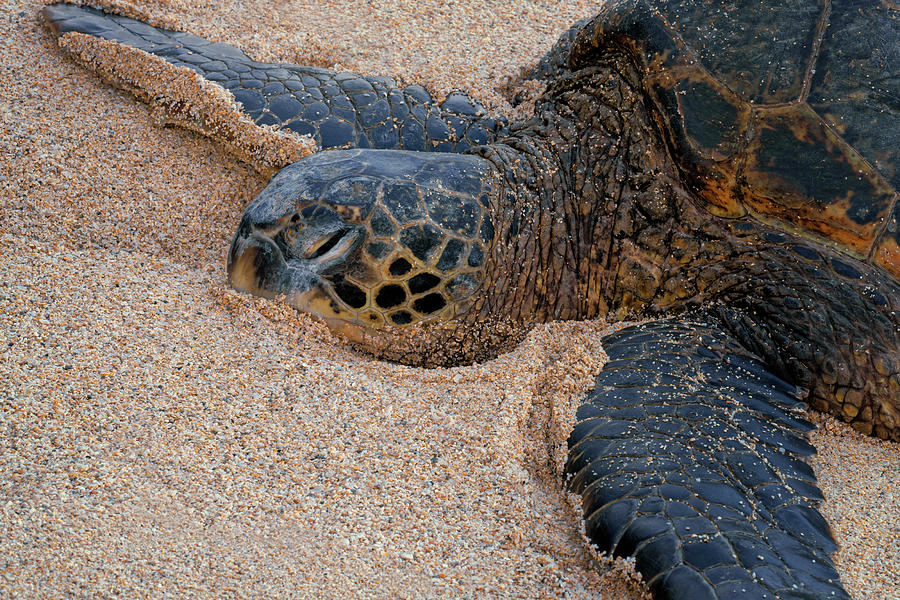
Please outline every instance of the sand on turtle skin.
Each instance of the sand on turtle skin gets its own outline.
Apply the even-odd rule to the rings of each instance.
[[[70,32],[61,36],[57,43],[73,58],[111,84],[130,93],[151,106],[157,114],[160,124],[182,127],[210,138],[230,154],[242,160],[265,176],[270,178],[282,168],[316,152],[319,148],[312,138],[270,125],[256,125],[228,90],[203,78],[187,67],[172,65],[160,57],[111,41],[75,32]]]
[[[0,597],[255,598],[640,598],[645,592],[622,562],[600,564],[580,535],[577,500],[562,492],[558,474],[573,407],[602,362],[599,321],[540,326],[515,351],[482,365],[431,371],[378,362],[348,350],[319,324],[281,304],[247,297],[226,289],[224,257],[243,207],[266,183],[262,176],[197,134],[158,126],[148,108],[104,84],[63,55],[36,19],[40,1],[3,2],[0,14],[0,453]],[[397,2],[143,2],[130,5],[135,14],[241,47],[258,59],[332,66],[423,83],[439,95],[461,87],[503,112],[506,77],[537,58],[571,22],[596,10],[593,2],[501,2],[418,0]],[[842,546],[836,561],[853,598],[900,598],[900,452],[897,445],[862,437],[833,419],[815,416],[822,428],[812,436],[821,453],[813,461],[827,499],[823,509]]]

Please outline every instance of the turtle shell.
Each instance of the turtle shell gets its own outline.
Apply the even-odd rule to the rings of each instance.
[[[580,32],[573,44],[568,63],[573,70],[585,67],[610,48],[624,48],[634,55],[659,123],[686,182],[712,213],[726,217],[750,216],[792,232],[818,238],[854,256],[877,264],[900,281],[900,78],[900,9],[890,0],[813,0],[749,1],[718,0],[649,2],[631,0],[610,2]]]

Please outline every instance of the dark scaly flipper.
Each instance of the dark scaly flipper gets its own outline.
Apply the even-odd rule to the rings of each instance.
[[[610,359],[577,414],[577,423],[570,438],[568,467],[572,487],[582,494],[588,535],[602,550],[636,558],[636,566],[658,599],[725,600],[849,598],[829,556],[836,548],[829,527],[815,507],[822,498],[812,470],[801,458],[816,452],[803,435],[813,427],[802,418],[798,389],[778,378],[718,326],[714,317],[698,315],[668,319],[624,329],[603,340]]]
[[[250,117],[259,125],[274,125],[312,136],[321,148],[346,146],[370,148],[457,152],[489,142],[506,133],[505,121],[489,117],[480,104],[461,93],[452,93],[439,105],[422,86],[412,85],[401,88],[390,78],[361,76],[318,68],[255,62],[236,47],[221,43],[212,43],[194,35],[156,28],[136,20],[74,5],[58,4],[44,8],[44,17],[59,36],[74,31],[117,42],[160,57],[172,64],[190,68],[206,79],[229,89]]]

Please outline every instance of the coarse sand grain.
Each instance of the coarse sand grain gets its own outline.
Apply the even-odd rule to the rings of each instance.
[[[226,251],[243,208],[265,185],[265,177],[198,134],[160,126],[147,107],[113,89],[63,55],[38,18],[41,1],[4,1],[0,13],[0,497],[0,598],[642,598],[647,592],[626,563],[597,556],[584,542],[576,499],[561,490],[560,470],[574,406],[602,365],[601,322],[559,323],[538,327],[512,352],[480,366],[426,370],[379,362],[348,350],[319,324],[284,305],[229,291],[223,278]],[[119,11],[240,47],[257,59],[334,67],[423,84],[439,96],[461,87],[500,113],[510,111],[503,92],[519,68],[534,62],[573,21],[596,12],[596,2],[436,0],[267,2],[250,0],[221,3],[159,0],[116,4]],[[822,508],[842,546],[835,560],[855,599],[900,599],[900,450],[897,445],[863,437],[830,418],[814,414],[820,429],[811,437],[821,453],[812,461],[827,499]]]

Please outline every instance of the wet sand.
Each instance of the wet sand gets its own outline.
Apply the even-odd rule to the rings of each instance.
[[[581,534],[577,499],[561,491],[559,473],[574,407],[602,365],[601,322],[551,324],[537,329],[514,351],[482,365],[429,371],[379,362],[348,350],[321,326],[287,306],[234,293],[224,283],[225,254],[244,205],[265,186],[265,178],[199,135],[158,125],[146,107],[113,89],[62,55],[37,18],[40,1],[4,2],[0,19],[0,344],[0,597],[253,598],[640,598],[644,591],[625,563],[604,561],[589,549]],[[420,82],[439,95],[461,87],[503,113],[505,78],[538,58],[571,22],[594,12],[595,4],[514,0],[486,7],[481,1],[323,2],[264,3],[143,2],[131,10],[213,40],[236,44],[258,59],[332,67]],[[817,415],[821,428],[812,438],[821,453],[813,461],[827,499],[823,509],[841,545],[837,565],[853,598],[900,598],[900,447],[860,436],[845,425]]]

